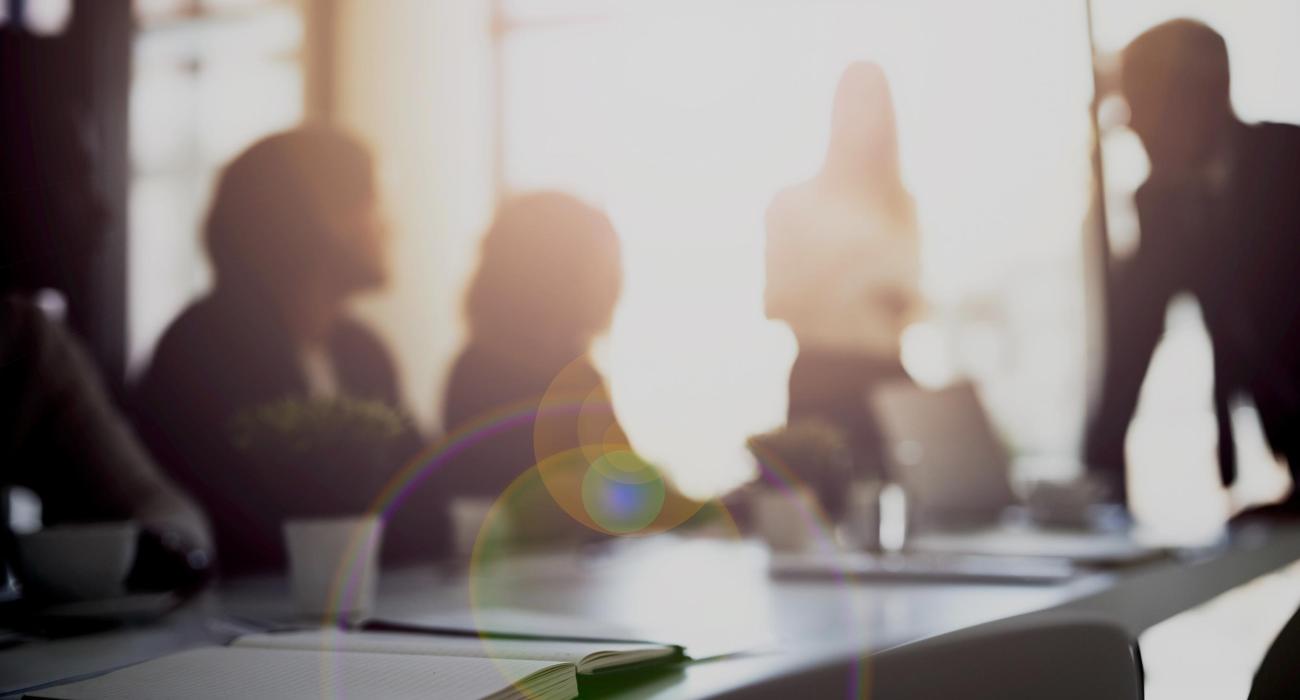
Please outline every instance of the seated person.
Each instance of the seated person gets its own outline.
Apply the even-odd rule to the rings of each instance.
[[[157,469],[120,417],[88,354],[73,336],[97,342],[105,356],[110,350],[114,302],[103,295],[103,248],[111,223],[110,210],[96,186],[99,162],[86,143],[78,112],[48,89],[49,61],[9,61],[20,35],[11,33],[0,42],[7,77],[23,76],[6,83],[8,106],[0,115],[0,221],[0,589],[4,582],[5,562],[17,563],[9,533],[9,489],[28,488],[40,501],[44,526],[132,519],[143,527],[130,583],[133,588],[177,588],[201,581],[209,555],[210,537],[200,511]],[[66,302],[62,323],[52,322],[28,301],[42,290],[57,290]]]
[[[400,406],[397,371],[380,338],[347,314],[344,304],[361,292],[378,288],[385,282],[384,230],[379,213],[372,160],[366,149],[351,137],[326,126],[306,126],[261,139],[236,158],[221,175],[206,224],[205,241],[216,279],[212,291],[185,310],[166,330],[136,387],[135,400],[141,432],[160,463],[199,500],[213,521],[219,566],[225,574],[283,567],[282,519],[321,510],[308,494],[333,493],[333,508],[362,512],[401,460],[379,473],[354,474],[348,483],[322,484],[308,492],[292,473],[258,464],[233,450],[230,424],[243,413],[277,400],[346,397]],[[385,555],[393,554],[393,538],[385,538]],[[419,447],[410,439],[406,457]]]
[[[616,531],[611,522],[577,497],[587,468],[612,454],[636,460],[611,407],[608,391],[588,352],[594,338],[608,330],[621,287],[620,242],[607,215],[562,193],[536,193],[518,197],[503,206],[482,243],[480,262],[464,300],[470,338],[453,365],[445,395],[444,416],[449,435],[470,434],[470,446],[437,477],[448,495],[504,500],[508,512],[528,522],[514,533],[541,541],[582,539],[595,533]],[[649,476],[653,470],[638,462],[631,471]],[[575,455],[574,471],[560,461]],[[646,479],[663,485],[656,475]]]
[[[17,298],[0,299],[0,441],[0,497],[7,498],[6,487],[20,486],[32,490],[41,501],[44,525],[133,519],[179,551],[185,550],[199,555],[209,541],[206,525],[198,509],[158,470],[112,405],[95,371],[80,347],[62,327],[46,319],[37,308]],[[193,559],[188,564],[202,568],[204,560]]]
[[[810,180],[778,193],[767,214],[767,272],[766,309],[768,317],[788,323],[800,347],[789,379],[789,424],[819,420],[847,435],[855,473],[863,478],[886,479],[882,432],[865,402],[868,390],[885,382],[909,381],[899,359],[901,333],[919,304],[919,243],[913,202],[901,180],[897,139],[888,83],[880,67],[862,62],[847,68],[835,96],[830,143],[823,169]]]

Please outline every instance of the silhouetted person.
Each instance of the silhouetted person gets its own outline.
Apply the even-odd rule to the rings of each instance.
[[[159,471],[110,400],[99,377],[85,353],[68,332],[29,303],[16,297],[0,298],[0,494],[7,500],[6,488],[17,486],[28,488],[40,499],[43,525],[133,520],[154,533],[168,533],[181,539],[173,545],[176,549],[208,546],[209,535],[199,510]],[[0,529],[7,532],[7,518]]]
[[[841,429],[848,437],[856,474],[879,478],[886,475],[880,428],[867,407],[866,392],[883,382],[908,381],[899,359],[900,334],[919,302],[919,246],[914,205],[901,180],[894,111],[886,78],[878,65],[857,62],[846,70],[835,96],[830,142],[824,166],[813,179],[779,193],[768,211],[766,311],[769,318],[787,322],[798,340],[799,352],[791,372],[788,422],[819,418]]]
[[[455,434],[501,415],[522,413],[525,417],[504,429],[487,430],[443,475],[449,494],[496,499],[537,463],[536,415],[553,383],[564,384],[555,390],[585,396],[596,420],[603,422],[606,443],[627,443],[609,407],[608,391],[588,355],[593,339],[608,329],[620,292],[622,276],[619,239],[606,214],[564,194],[545,192],[520,196],[504,204],[482,242],[480,262],[467,291],[464,305],[470,339],[454,363],[445,394],[444,415],[448,433]],[[541,439],[550,453],[578,446],[575,416],[548,425],[556,429]],[[563,529],[565,516],[546,503],[531,502],[519,508],[543,510],[523,514],[530,519],[528,529],[546,527],[538,523],[558,515]],[[535,482],[516,487],[516,493],[537,492]]]
[[[1235,452],[1229,412],[1230,401],[1240,396],[1254,401],[1271,449],[1288,460],[1294,478],[1300,471],[1300,294],[1295,273],[1300,269],[1300,128],[1279,123],[1244,124],[1235,115],[1230,101],[1228,56],[1223,38],[1204,24],[1177,19],[1148,30],[1124,49],[1122,91],[1131,111],[1130,126],[1142,140],[1151,162],[1151,174],[1135,195],[1142,237],[1133,258],[1111,263],[1105,382],[1086,444],[1086,461],[1107,476],[1119,496],[1124,497],[1124,442],[1147,368],[1162,333],[1167,304],[1176,293],[1189,292],[1197,299],[1214,349],[1214,407],[1217,413],[1221,475],[1227,485],[1235,476]],[[1293,491],[1288,501],[1276,510],[1300,511],[1300,493]]]
[[[87,139],[89,116],[66,40],[30,36],[11,24],[0,26],[0,92],[6,105],[0,109],[0,579],[6,575],[7,564],[18,565],[9,531],[9,488],[24,487],[39,497],[43,526],[124,520],[137,520],[146,534],[137,547],[136,574],[146,565],[162,573],[200,561],[211,540],[199,508],[160,472],[120,414],[90,354],[74,335],[93,340],[98,322],[99,268],[110,263],[101,259],[110,210],[96,184],[100,162]],[[57,288],[67,303],[66,312],[50,319],[30,301],[35,291]],[[165,575],[164,587],[187,582]],[[167,543],[175,558],[151,544]]]
[[[233,160],[222,172],[205,226],[205,241],[216,279],[212,292],[186,309],[167,329],[137,387],[136,398],[143,435],[160,462],[205,506],[213,522],[222,572],[270,569],[284,565],[281,520],[309,504],[294,502],[295,494],[308,498],[290,475],[262,469],[232,448],[231,421],[244,411],[279,399],[349,397],[400,406],[397,372],[380,338],[345,312],[345,302],[386,282],[385,233],[377,207],[374,168],[368,151],[351,137],[326,126],[306,126],[262,139]],[[332,496],[352,498],[357,513],[373,498],[384,479],[357,474],[357,483],[338,484]]]

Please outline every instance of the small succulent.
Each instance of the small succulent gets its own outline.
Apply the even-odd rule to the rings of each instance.
[[[334,458],[345,457],[367,461],[383,460],[408,431],[408,424],[401,414],[383,402],[348,398],[324,399],[305,399],[287,398],[250,408],[236,415],[230,424],[230,435],[233,446],[240,452],[266,458]]]
[[[372,502],[399,469],[414,441],[407,421],[395,410],[382,402],[345,398],[323,400],[288,398],[249,408],[233,418],[228,427],[232,446],[244,463],[236,467],[255,498],[278,517],[329,517],[354,514],[371,507]]]

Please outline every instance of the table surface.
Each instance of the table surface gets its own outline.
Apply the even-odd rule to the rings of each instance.
[[[1197,557],[1162,560],[1121,571],[1083,575],[1065,582],[1045,585],[818,580],[773,580],[767,573],[767,551],[755,542],[664,536],[581,552],[512,558],[459,573],[425,567],[386,572],[380,578],[376,618],[407,619],[432,614],[508,608],[572,616],[603,625],[616,625],[639,637],[685,644],[696,659],[722,650],[749,648],[757,652],[699,661],[621,693],[620,697],[698,698],[849,654],[868,653],[983,623],[1026,614],[1063,611],[1100,614],[1121,622],[1135,637],[1145,629],[1243,583],[1300,559],[1300,526],[1238,531],[1227,545]],[[44,683],[110,669],[180,650],[225,642],[238,633],[234,620],[284,620],[292,613],[286,581],[268,577],[234,582],[206,593],[156,623],[68,639],[29,642],[0,652],[0,696]]]

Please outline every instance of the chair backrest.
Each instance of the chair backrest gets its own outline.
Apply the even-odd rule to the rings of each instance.
[[[1140,700],[1143,695],[1142,669],[1136,642],[1120,625],[1094,617],[1053,613],[1038,613],[982,625],[893,648],[859,662],[850,660],[805,669],[799,672],[758,680],[744,688],[718,697],[771,698],[798,697],[849,698],[859,693],[866,700],[924,700],[950,698],[1012,700]]]
[[[985,625],[899,647],[873,656],[867,671],[872,689],[870,698],[996,698],[1003,700],[1050,698],[1057,700],[1139,700],[1143,693],[1141,664],[1136,642],[1117,624],[1094,618],[1040,614]]]

